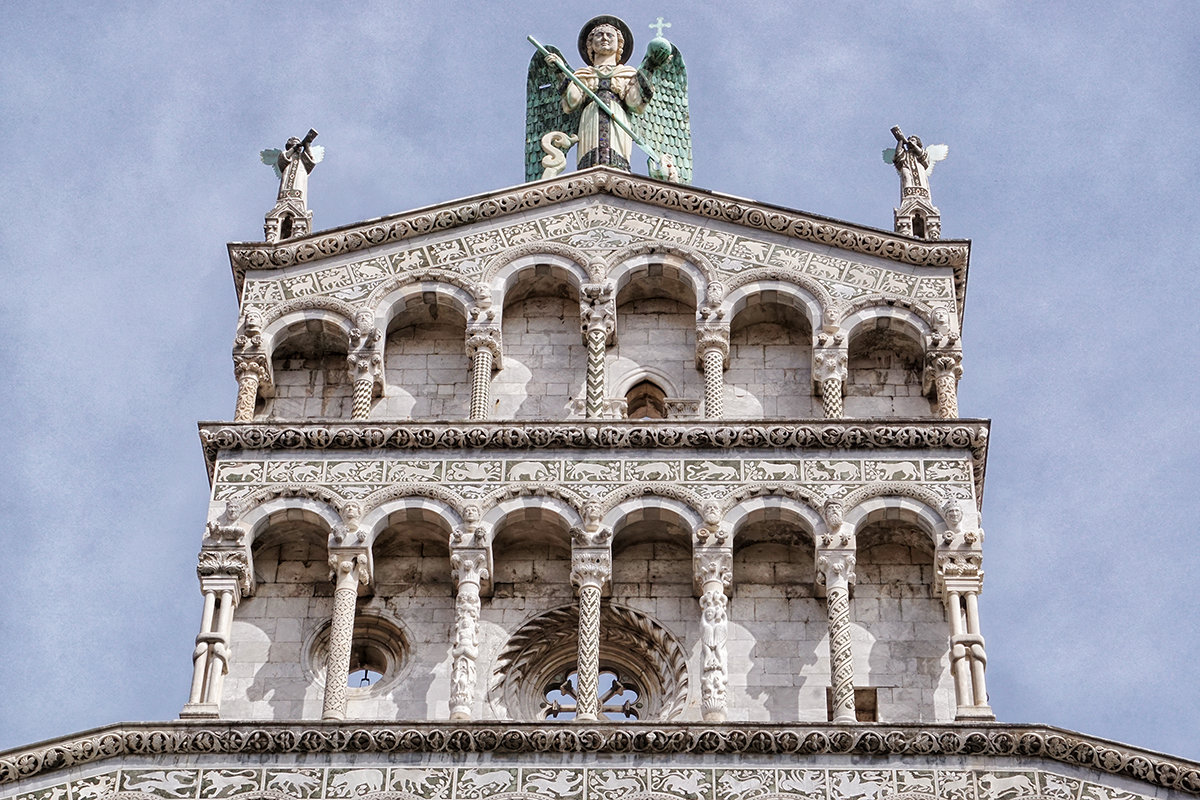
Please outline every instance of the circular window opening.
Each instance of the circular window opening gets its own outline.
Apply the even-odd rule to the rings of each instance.
[[[408,640],[401,628],[390,619],[360,611],[356,617],[353,633],[349,668],[344,680],[352,695],[358,692],[382,692],[393,684],[406,663],[409,651]],[[329,642],[330,624],[326,623],[315,632],[306,651],[306,667],[315,683],[323,684],[327,678],[325,674]]]

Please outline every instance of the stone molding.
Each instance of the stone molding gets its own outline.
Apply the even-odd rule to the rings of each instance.
[[[503,723],[263,722],[218,722],[206,720],[151,723],[123,723],[0,753],[0,786],[122,756],[186,756],[287,754],[392,753],[460,754],[467,753],[524,754],[548,753],[786,755],[845,755],[883,758],[899,755],[927,757],[984,756],[1036,758],[1133,778],[1148,785],[1200,796],[1200,764],[1050,726],[997,724],[891,725],[887,724],[831,725],[743,724],[739,723],[582,725],[567,723]]]
[[[605,420],[602,425],[577,422],[466,422],[460,425],[365,421],[271,423],[249,422],[201,422],[198,429],[211,481],[220,451],[367,450],[381,448],[400,450],[694,449],[713,448],[764,449],[768,448],[825,449],[910,449],[953,448],[971,451],[977,503],[982,504],[989,422],[981,419],[932,420],[926,419],[799,422],[787,421],[738,422],[690,420],[683,424]]]
[[[770,205],[738,199],[687,186],[665,183],[599,166],[551,180],[488,193],[278,243],[230,243],[227,248],[239,298],[248,269],[274,269],[319,262],[324,259],[494,219],[498,219],[576,199],[605,194],[710,219],[716,219],[817,244],[912,265],[952,267],[959,309],[963,308],[970,244],[966,240],[930,242]]]

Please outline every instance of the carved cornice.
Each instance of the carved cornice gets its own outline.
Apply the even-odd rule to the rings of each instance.
[[[967,240],[926,241],[766,204],[725,196],[694,187],[667,183],[598,166],[552,179],[510,188],[317,233],[279,243],[230,243],[227,247],[237,291],[240,298],[247,269],[275,269],[310,263],[341,255],[537,209],[547,208],[567,201],[606,194],[708,219],[715,219],[816,244],[918,266],[953,267],[959,309],[963,309],[970,244]]]
[[[605,420],[603,424],[582,424],[578,421],[529,423],[476,421],[457,425],[370,421],[270,423],[252,422],[202,422],[198,427],[211,481],[216,457],[222,451],[364,450],[382,448],[398,450],[584,450],[733,448],[744,449],[958,449],[971,451],[977,502],[982,505],[989,422],[981,419],[852,420],[735,422],[694,420],[648,424],[643,421]]]
[[[891,756],[936,757],[1008,757],[1055,762],[1130,778],[1146,784],[1200,796],[1200,764],[1048,726],[995,724],[891,725],[810,725],[719,723],[695,724],[666,723],[595,726],[543,723],[316,722],[241,722],[195,721],[158,723],[124,723],[0,753],[0,786],[111,759],[131,756],[168,757],[247,756],[313,754],[370,753],[414,753],[459,755],[469,753],[524,754],[595,753],[668,755],[691,754],[807,756],[829,754],[885,759]]]

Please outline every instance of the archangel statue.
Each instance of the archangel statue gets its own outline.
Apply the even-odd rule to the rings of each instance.
[[[311,128],[303,139],[292,137],[287,140],[284,150],[266,149],[259,152],[263,163],[273,167],[280,184],[275,207],[266,216],[264,228],[266,242],[275,242],[305,235],[311,231],[312,212],[307,208],[307,195],[308,175],[324,156],[324,147],[311,144],[319,133]]]
[[[894,166],[899,174],[901,183],[901,206],[894,210],[896,232],[928,239],[940,239],[940,212],[932,204],[929,186],[929,177],[936,163],[945,159],[948,154],[948,148],[945,144],[925,146],[917,135],[905,137],[899,126],[892,126],[891,131],[897,142],[897,147],[884,149],[882,154],[885,162]]]
[[[679,49],[660,36],[653,38],[638,69],[626,63],[634,52],[633,37],[626,23],[614,16],[601,15],[585,24],[579,35],[578,49],[587,66],[571,71],[561,51],[530,39],[538,48],[529,65],[527,92],[526,181],[559,175],[566,166],[565,151],[577,143],[577,168],[605,165],[629,171],[634,144],[647,153],[650,176],[685,184],[691,181],[692,167],[686,69]]]

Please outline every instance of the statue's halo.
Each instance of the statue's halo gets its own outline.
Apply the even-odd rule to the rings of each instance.
[[[611,15],[599,15],[588,21],[580,31],[578,39],[578,50],[585,64],[590,64],[587,51],[587,41],[592,29],[602,24],[608,24],[614,26],[621,32],[624,45],[617,63],[625,64],[633,54],[634,45],[632,32],[626,23],[618,17]]]

